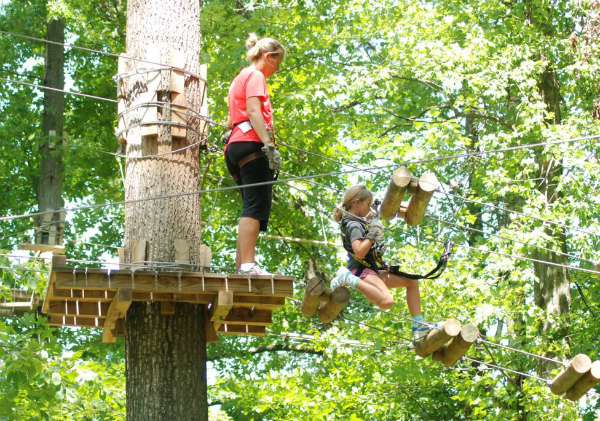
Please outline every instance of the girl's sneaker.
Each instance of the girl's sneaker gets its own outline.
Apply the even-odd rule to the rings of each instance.
[[[247,275],[254,275],[258,276],[263,275],[272,275],[271,273],[266,271],[262,269],[255,263],[250,263],[246,264],[242,264],[239,270],[238,269],[238,274]]]
[[[360,279],[353,274],[346,268],[340,268],[337,272],[335,276],[332,280],[330,286],[332,291],[341,286],[345,286],[351,289],[357,289]]]

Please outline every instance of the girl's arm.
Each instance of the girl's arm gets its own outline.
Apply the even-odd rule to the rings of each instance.
[[[359,259],[364,259],[370,250],[373,244],[374,244],[372,240],[368,239],[364,239],[362,240],[356,240],[352,242],[352,249],[354,253],[355,256]]]

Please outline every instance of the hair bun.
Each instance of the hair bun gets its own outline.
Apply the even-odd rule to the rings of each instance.
[[[246,49],[249,50],[255,46],[257,44],[258,40],[258,36],[254,33],[250,33],[245,43]]]

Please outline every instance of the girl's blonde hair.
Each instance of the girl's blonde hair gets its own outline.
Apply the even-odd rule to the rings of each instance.
[[[361,202],[367,200],[372,201],[373,197],[372,193],[363,185],[355,185],[350,188],[345,192],[342,204],[343,209],[347,211],[351,208],[352,204],[356,202]],[[343,210],[336,206],[333,213],[333,217],[336,222],[340,222],[343,216]]]
[[[272,38],[263,38],[259,39],[255,33],[251,33],[248,37],[245,44],[247,50],[247,58],[250,63],[254,63],[256,61],[260,58],[262,54],[266,53],[281,54],[282,58],[285,56],[285,50],[283,46],[276,40]]]

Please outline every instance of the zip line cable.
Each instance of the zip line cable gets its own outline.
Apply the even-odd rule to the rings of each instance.
[[[150,64],[176,70],[193,76],[201,80],[206,81],[198,75],[185,69],[170,65],[150,60],[131,57],[124,54],[119,54],[90,48],[73,44],[60,42],[13,32],[0,30],[0,34],[49,44],[63,46],[82,51],[95,53],[106,56],[117,58],[122,58],[136,62]]]
[[[276,180],[247,184],[241,186],[237,185],[218,188],[207,189],[184,193],[177,193],[152,197],[148,198],[117,202],[107,202],[103,204],[97,204],[57,209],[18,215],[0,217],[0,221],[7,221],[58,212],[71,212],[83,209],[98,208],[125,205],[134,203],[179,197],[232,190],[236,190],[249,187],[254,187],[267,185],[284,184],[294,181],[310,180],[327,177],[331,177],[354,173],[360,171],[372,171],[383,170],[399,166],[398,164],[386,164],[388,165],[377,166],[366,168],[337,171],[299,176]],[[501,153],[519,149],[526,149],[544,146],[576,142],[577,141],[600,138],[600,134],[595,136],[575,138],[524,145],[513,146],[486,151],[487,154]],[[472,154],[466,154],[443,157],[410,161],[404,164],[417,164],[431,161],[432,160],[455,159],[456,157],[473,156],[480,156],[483,152]]]
[[[0,80],[2,80],[6,82],[19,84],[36,88],[40,89],[44,89],[52,91],[64,93],[72,95],[79,96],[99,101],[103,101],[113,103],[118,103],[118,101],[113,99],[82,93],[76,92],[55,88],[43,85],[40,85],[14,79],[10,79],[0,76]]]

